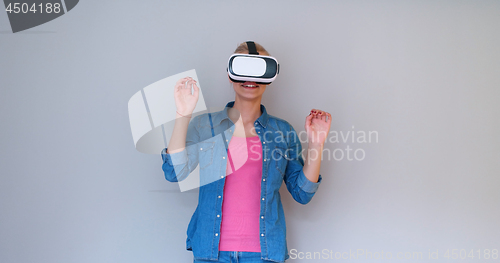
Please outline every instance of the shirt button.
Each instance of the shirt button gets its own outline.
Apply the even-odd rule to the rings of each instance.
[[[264,219],[264,216],[261,216],[261,219]]]
[[[200,148],[200,150],[203,150],[203,148]]]
[[[232,130],[229,130],[229,132],[232,132]]]
[[[220,217],[220,215],[217,215],[217,217]]]
[[[218,236],[218,233],[216,233],[215,236]]]
[[[263,144],[267,143],[265,142],[264,140]]]
[[[221,178],[224,178],[224,176],[221,176]]]
[[[219,198],[221,198],[220,194],[218,197]]]
[[[265,198],[262,198],[262,200],[265,200]]]
[[[263,160],[266,161],[266,159]]]
[[[265,177],[263,180],[264,181],[266,181]]]
[[[264,236],[264,234],[261,234],[261,236]]]
[[[225,159],[225,157],[222,158]]]
[[[228,142],[228,139],[226,139],[226,142]]]

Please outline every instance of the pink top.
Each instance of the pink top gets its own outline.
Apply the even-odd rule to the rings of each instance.
[[[244,138],[233,136],[229,144],[228,158],[222,208],[222,215],[219,250],[222,251],[236,251],[261,252],[259,232],[260,232],[260,203],[262,172],[262,148],[260,140],[258,136]],[[233,173],[230,163],[231,159],[235,170]]]

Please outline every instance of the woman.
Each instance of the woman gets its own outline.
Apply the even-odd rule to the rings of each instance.
[[[187,232],[186,249],[194,252],[194,262],[282,262],[289,258],[286,240],[286,230],[284,213],[279,192],[280,187],[284,181],[288,190],[296,201],[302,204],[308,203],[314,195],[322,179],[319,173],[323,146],[331,125],[331,114],[313,108],[304,121],[308,139],[308,153],[304,163],[300,141],[292,126],[287,122],[268,114],[261,102],[266,86],[252,82],[237,83],[231,81],[235,94],[235,100],[227,104],[224,110],[191,118],[192,114],[197,102],[199,90],[193,78],[187,77],[178,81],[175,88],[175,98],[177,113],[174,130],[168,147],[162,153],[164,171],[166,179],[172,182],[182,181],[199,165],[200,175],[199,203],[190,221]],[[247,43],[241,43],[234,53],[249,54]],[[259,55],[270,55],[260,44],[254,43]]]

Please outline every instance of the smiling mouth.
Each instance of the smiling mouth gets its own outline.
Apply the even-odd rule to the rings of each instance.
[[[245,83],[241,85],[245,88],[257,88],[260,86],[253,82],[245,82]]]

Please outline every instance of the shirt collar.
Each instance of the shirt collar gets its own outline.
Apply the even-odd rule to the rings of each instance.
[[[223,111],[219,112],[219,114],[214,114],[213,118],[215,123],[219,124],[222,120],[227,119],[229,119],[228,114],[228,110],[234,106],[234,101],[230,101],[232,102],[227,103]],[[266,108],[261,103],[260,108],[261,112],[261,116],[255,121],[259,123],[259,124],[265,128],[266,128],[268,121],[269,117],[267,113]]]

